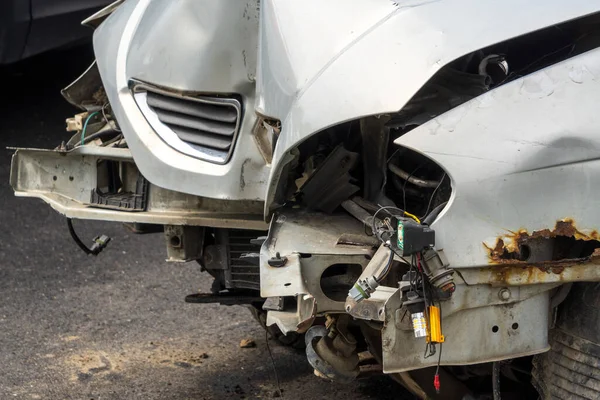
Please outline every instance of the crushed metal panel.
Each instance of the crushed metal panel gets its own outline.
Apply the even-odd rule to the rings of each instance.
[[[141,173],[152,183],[170,190],[226,200],[263,200],[269,168],[258,149],[251,132],[257,118],[254,105],[259,22],[257,1],[219,0],[186,0],[182,1],[126,1],[111,14],[94,32],[94,48],[98,66],[111,107]],[[229,162],[224,165],[218,165],[183,155],[160,138],[149,124],[134,100],[129,84],[132,78],[189,94],[214,93],[236,93],[242,96],[244,113],[236,146],[240,151],[234,151]],[[171,61],[167,63],[147,63],[148,57]],[[191,41],[179,40],[182,35],[204,39]],[[196,19],[189,16],[202,16],[202,24]]]
[[[283,0],[271,0],[261,2],[261,45],[259,49],[260,65],[257,82],[258,108],[260,113],[282,120],[282,134],[275,150],[267,198],[273,199],[278,175],[284,164],[286,153],[316,132],[360,116],[377,115],[400,110],[408,101],[440,68],[462,56],[510,38],[598,11],[599,5],[588,0],[563,1],[555,0],[530,0],[525,5],[517,0],[506,2],[499,8],[494,0],[453,0],[400,3],[397,8],[392,1],[359,1],[352,4],[340,1],[327,2],[315,1],[292,2]],[[303,48],[319,48],[312,57],[306,57]],[[456,145],[470,142],[457,140]]]
[[[291,311],[267,311],[266,326],[276,325],[284,334],[291,332],[304,333],[311,327],[317,314],[317,306],[315,298],[309,295],[299,295],[297,298],[297,308],[295,312]]]
[[[48,193],[59,193],[76,201],[83,203],[89,202],[91,189],[96,186],[96,163],[99,153],[96,148],[83,146],[68,152],[62,152],[54,150],[34,149],[17,149],[12,157],[10,183],[15,192]],[[105,154],[102,159],[132,161],[130,154],[126,149],[103,148]]]
[[[547,329],[549,322],[549,292],[545,292],[520,302],[468,309],[447,316],[444,310],[444,302],[442,302],[442,327],[445,338],[441,360],[441,365],[463,365],[495,361],[541,353],[548,350]],[[438,365],[438,354],[424,359],[425,338],[415,338],[410,325],[404,323],[402,318],[407,318],[402,311],[400,296],[395,294],[387,302],[385,308],[385,321],[382,333],[384,373],[394,373]]]
[[[133,159],[128,149],[111,148],[94,146],[81,146],[67,152],[37,149],[16,149],[11,162],[10,184],[15,191],[15,196],[40,198],[60,213],[70,218],[167,225],[189,225],[264,230],[266,225],[262,217],[262,201],[227,201],[216,199],[210,199],[164,189],[154,185],[149,185],[148,203],[146,211],[132,212],[90,207],[90,192],[97,187],[97,160],[107,160],[133,163]],[[124,182],[125,186],[135,185],[135,182]]]
[[[372,255],[373,252],[369,246],[362,245],[362,243],[369,243],[363,224],[347,214],[329,215],[317,212],[308,212],[301,210],[291,209],[273,216],[269,233],[269,237],[262,249],[272,257],[278,251],[282,256],[296,252],[306,254],[335,254],[358,255]],[[339,244],[341,238],[350,233],[366,237],[359,246]]]
[[[373,252],[372,246],[340,244],[340,239],[344,234],[353,233],[357,235],[365,235],[363,225],[347,214],[334,215],[290,209],[273,215],[267,240],[263,244],[260,257],[261,297],[289,296],[300,294],[309,294],[315,297],[319,313],[344,310],[344,301],[335,301],[326,296],[320,285],[321,276],[328,267],[335,264],[355,264],[363,270]],[[269,260],[277,256],[277,252],[282,257],[287,257],[287,262],[278,267],[269,265]]]
[[[600,195],[600,113],[596,111],[600,90],[600,49],[595,49],[511,82],[488,92],[426,123],[397,139],[396,143],[422,153],[444,168],[451,178],[453,191],[448,205],[432,226],[436,231],[436,246],[444,250],[453,268],[483,267],[489,264],[489,251],[480,245],[483,241],[493,248],[497,238],[509,231],[551,229],[566,216],[577,222],[577,230],[589,235],[600,227],[600,215],[597,211],[597,199]],[[458,227],[469,227],[462,230],[457,234]]]

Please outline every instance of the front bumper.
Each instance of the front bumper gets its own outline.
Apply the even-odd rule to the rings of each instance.
[[[53,150],[27,149],[17,149],[12,159],[10,183],[17,196],[40,198],[52,206],[55,210],[69,218],[102,220],[120,222],[221,227],[225,228],[266,229],[262,216],[262,203],[254,201],[238,201],[226,202],[190,195],[161,188],[152,184],[148,185],[145,210],[133,211],[103,208],[92,203],[91,193],[99,185],[100,167],[102,161],[114,161],[122,167],[124,163],[132,173],[120,175],[123,187],[130,188],[135,186],[138,176],[130,151],[126,149],[83,146],[68,152]]]

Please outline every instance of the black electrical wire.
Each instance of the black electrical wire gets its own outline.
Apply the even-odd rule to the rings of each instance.
[[[97,138],[103,137],[106,136],[111,135],[114,137],[120,135],[120,133],[116,131],[112,130],[108,130],[104,131],[100,131],[85,137],[83,141],[83,145],[84,144],[88,143]]]
[[[265,340],[267,349],[269,354],[273,369],[276,381],[278,394],[278,397],[283,397],[283,396],[280,384],[278,373],[272,353],[270,348],[268,330],[265,330]]]
[[[89,255],[98,255],[94,251],[87,247],[80,239],[76,233],[73,226],[71,218],[67,218],[67,223],[69,231],[71,236],[75,242],[80,248],[84,252]]]
[[[493,400],[501,400],[500,381],[500,363],[498,362],[493,362],[492,373],[493,395]]]
[[[443,343],[440,343],[438,358],[438,361],[435,374],[439,376],[439,370],[441,362],[442,352],[442,347]],[[440,318],[440,326],[443,326],[442,309],[440,301],[438,297],[438,303]]]
[[[106,114],[105,109],[109,104],[110,103],[105,103],[102,108],[101,111],[106,124],[110,126],[110,124],[109,119],[108,119]],[[121,132],[120,128],[116,127],[116,122],[115,120],[114,123],[115,126],[112,127],[113,129],[119,132]]]
[[[430,225],[441,212],[447,204],[449,202],[443,202],[437,206],[428,214],[426,216],[422,221],[424,225]]]
[[[122,134],[118,134],[117,136],[106,141],[101,144],[102,147],[106,147],[123,139],[123,135]]]
[[[403,206],[406,211],[406,185],[408,181],[409,180],[405,180],[402,190],[403,194]],[[413,176],[423,165],[424,164],[421,164],[415,168],[409,175],[409,178]]]
[[[444,180],[446,176],[446,175],[445,171],[444,173],[438,184],[435,188],[430,197],[427,208],[421,219],[422,220],[426,217],[428,213],[435,195],[437,191],[440,187]]]
[[[423,296],[425,303],[425,316],[429,324],[431,320],[429,312],[429,305],[434,305],[432,291],[428,290],[427,283],[423,269],[421,263],[421,254],[417,253],[415,257],[417,261],[417,270],[420,275],[422,287],[423,287]],[[434,355],[436,351],[436,346],[429,343],[426,343],[425,353],[426,355],[429,348],[429,354],[423,358],[427,358]],[[441,315],[440,316],[440,325],[441,323]],[[441,314],[441,309],[439,313]]]
[[[413,280],[414,259],[414,253],[411,258],[411,261],[409,269],[409,282],[411,291],[416,292],[417,292],[415,284]]]

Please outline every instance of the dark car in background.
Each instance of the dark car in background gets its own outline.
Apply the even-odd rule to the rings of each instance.
[[[0,64],[8,64],[49,50],[79,43],[91,38],[92,30],[81,25],[81,21],[112,2],[112,0],[0,0]]]

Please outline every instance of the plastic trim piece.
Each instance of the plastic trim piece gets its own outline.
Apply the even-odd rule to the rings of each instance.
[[[242,117],[242,105],[240,101],[234,98],[225,98],[183,95],[171,92],[147,85],[134,83],[132,87],[134,98],[142,113],[158,136],[170,146],[180,152],[196,158],[217,164],[226,164],[230,159],[234,150],[236,142],[240,129]],[[226,105],[235,109],[237,115],[235,129],[231,140],[231,144],[227,150],[218,150],[184,141],[173,129],[161,121],[157,113],[148,105],[147,92],[151,92],[178,99],[205,104],[222,106]]]

